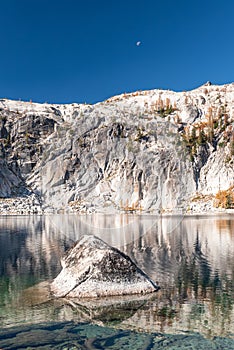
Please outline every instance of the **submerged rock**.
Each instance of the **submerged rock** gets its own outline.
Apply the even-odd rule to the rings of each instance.
[[[61,263],[63,268],[59,275],[55,278],[51,285],[51,291],[53,295],[57,297],[86,298],[90,298],[102,296],[138,294],[144,294],[157,291],[159,288],[129,257],[117,249],[110,246],[100,239],[94,236],[84,235],[67,254]]]

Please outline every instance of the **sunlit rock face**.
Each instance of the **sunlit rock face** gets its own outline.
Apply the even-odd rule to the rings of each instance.
[[[113,97],[107,100],[93,105],[80,104],[59,105],[30,103],[0,99],[0,197],[24,197],[32,198],[31,203],[18,201],[0,203],[0,213],[55,212],[63,211],[88,213],[93,212],[150,212],[199,211],[199,200],[205,202],[207,212],[212,209],[215,195],[221,190],[227,190],[233,186],[234,165],[234,83],[221,86],[204,85],[194,90],[186,92],[177,92],[161,90],[140,91]]]
[[[56,277],[52,283],[51,288],[52,293],[57,297],[87,298],[116,295],[140,294],[144,294],[157,291],[160,288],[141,270],[137,266],[128,256],[116,249],[108,245],[100,239],[94,236],[85,235],[76,243],[74,247],[70,249],[65,257],[62,261],[62,272]]]

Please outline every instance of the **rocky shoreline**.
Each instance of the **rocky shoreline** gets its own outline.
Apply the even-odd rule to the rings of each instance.
[[[28,215],[39,214],[37,215],[43,214],[43,211],[40,202],[34,193],[31,196],[7,198],[0,198],[0,215]]]
[[[7,215],[33,215],[56,214],[72,214],[76,213],[81,215],[102,214],[127,214],[160,215],[194,215],[201,214],[199,215],[228,214],[234,214],[234,209],[217,208],[213,206],[214,199],[210,199],[206,201],[191,201],[186,209],[179,209],[156,211],[149,211],[131,210],[127,211],[123,210],[110,210],[106,211],[104,207],[102,211],[101,209],[86,205],[85,204],[79,207],[67,206],[62,209],[56,210],[53,208],[43,206],[38,198],[35,194],[31,194],[33,195],[22,197],[4,198],[0,198],[0,216]]]

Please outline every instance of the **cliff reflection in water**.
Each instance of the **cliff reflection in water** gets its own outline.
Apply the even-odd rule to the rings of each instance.
[[[0,326],[8,325],[23,320],[26,312],[28,321],[38,322],[53,320],[77,320],[92,319],[92,313],[98,320],[98,315],[93,304],[85,315],[77,309],[74,313],[74,306],[48,303],[38,306],[35,311],[35,305],[22,305],[22,293],[25,288],[44,280],[49,280],[56,276],[61,269],[59,261],[65,250],[69,247],[83,234],[95,234],[108,243],[124,251],[133,258],[144,271],[161,286],[161,291],[155,294],[127,317],[118,320],[122,327],[172,333],[190,330],[200,332],[208,336],[217,335],[230,336],[234,334],[234,309],[233,305],[234,295],[233,279],[234,275],[234,220],[232,216],[163,217],[124,215],[106,216],[102,215],[84,216],[67,216],[57,215],[41,217],[0,217]],[[111,307],[101,310],[102,319],[111,320]],[[103,318],[103,314],[108,309],[109,314]]]

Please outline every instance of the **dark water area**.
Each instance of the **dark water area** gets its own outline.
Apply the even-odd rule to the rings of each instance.
[[[234,215],[210,216],[178,216],[92,215],[88,216],[68,215],[54,215],[52,216],[16,216],[0,217],[0,349],[166,349],[234,349]],[[97,300],[70,302],[63,300],[46,300],[42,294],[44,281],[51,281],[61,270],[60,260],[64,253],[82,234],[94,234],[109,244],[120,249],[129,255],[161,288],[159,292],[146,296],[135,296],[120,298],[101,298]]]

